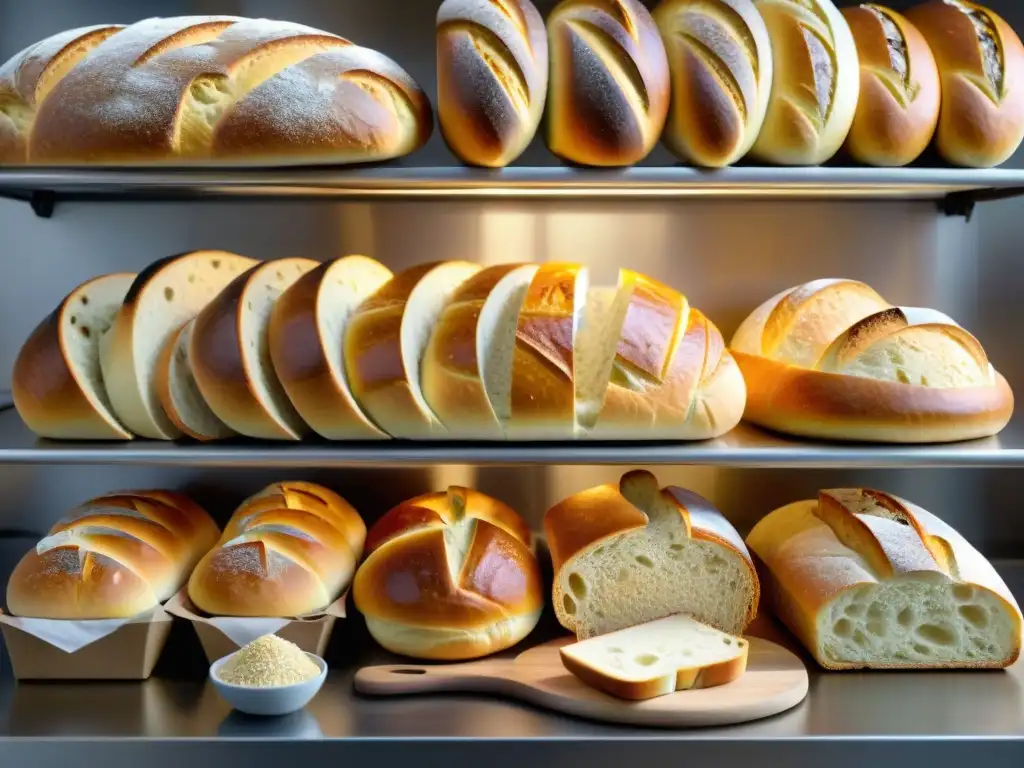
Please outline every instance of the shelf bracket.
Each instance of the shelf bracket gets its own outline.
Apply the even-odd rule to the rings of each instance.
[[[32,192],[29,199],[29,203],[32,209],[37,216],[43,218],[52,218],[56,203],[56,196],[55,192],[48,190],[37,190]]]
[[[956,216],[963,217],[968,223],[971,221],[977,202],[973,192],[955,192],[948,195],[938,201],[938,207],[943,214],[948,217]]]

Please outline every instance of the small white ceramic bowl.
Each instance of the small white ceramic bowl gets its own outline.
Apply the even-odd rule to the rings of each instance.
[[[254,715],[275,716],[286,715],[300,710],[308,704],[318,692],[325,681],[328,669],[326,662],[321,658],[311,653],[306,654],[320,669],[319,675],[306,681],[290,685],[268,688],[241,686],[228,683],[220,679],[219,673],[223,666],[233,654],[222,658],[213,663],[210,668],[210,677],[218,693],[237,710],[244,713]]]

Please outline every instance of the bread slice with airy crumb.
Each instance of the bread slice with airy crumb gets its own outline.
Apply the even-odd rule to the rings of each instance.
[[[665,618],[565,646],[559,650],[565,668],[588,685],[620,698],[631,700],[649,699],[678,691],[713,687],[727,684],[739,678],[746,669],[748,654],[747,640],[727,634],[684,615],[674,615]]]

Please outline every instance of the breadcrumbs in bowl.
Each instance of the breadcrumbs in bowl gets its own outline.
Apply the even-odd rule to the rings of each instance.
[[[259,715],[284,715],[301,709],[316,695],[326,678],[327,668],[326,662],[316,655],[304,652],[295,645],[274,635],[266,635],[245,646],[238,651],[215,662],[210,669],[211,680],[221,696],[239,711]]]

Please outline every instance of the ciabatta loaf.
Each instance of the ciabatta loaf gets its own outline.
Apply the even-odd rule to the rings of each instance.
[[[802,436],[837,439],[907,443],[954,441],[998,434],[1013,414],[1013,396],[1004,378],[994,370],[978,340],[946,316],[933,310],[893,307],[867,285],[849,280],[818,280],[783,292],[762,305],[739,327],[730,348],[747,381],[746,419],[761,426]]]
[[[11,385],[15,407],[25,424],[39,436],[59,439],[131,439],[132,435],[115,415],[103,380],[100,363],[100,340],[112,324],[135,277],[133,274],[121,273],[102,276],[84,283],[69,294],[54,311],[39,324],[19,351],[13,370]]]
[[[833,669],[874,668],[1003,668],[1017,661],[1021,647],[1022,617],[1013,596],[989,562],[950,526],[918,506],[886,493],[863,489],[822,490],[817,500],[797,502],[772,512],[753,529],[747,543],[766,567],[767,589],[776,612],[824,668]]]
[[[582,640],[681,612],[728,633],[740,634],[756,614],[759,590],[756,572],[743,541],[729,522],[702,497],[677,487],[659,488],[656,478],[647,471],[633,471],[623,476],[618,484],[608,484],[573,495],[550,509],[545,516],[544,527],[554,566],[553,602],[559,622]]]
[[[220,251],[197,251],[157,261],[138,275],[128,292],[108,332],[103,334],[100,344],[100,359],[103,379],[114,411],[122,422],[136,435],[158,439],[175,439],[182,434],[164,412],[160,403],[157,386],[157,362],[167,343],[183,324],[191,319],[233,279],[256,262],[244,257]]]
[[[749,648],[746,640],[724,633],[681,614],[661,619],[560,647],[561,660],[566,668],[588,685],[623,699],[641,700],[669,694],[676,691],[715,687],[734,681],[745,672]]]

